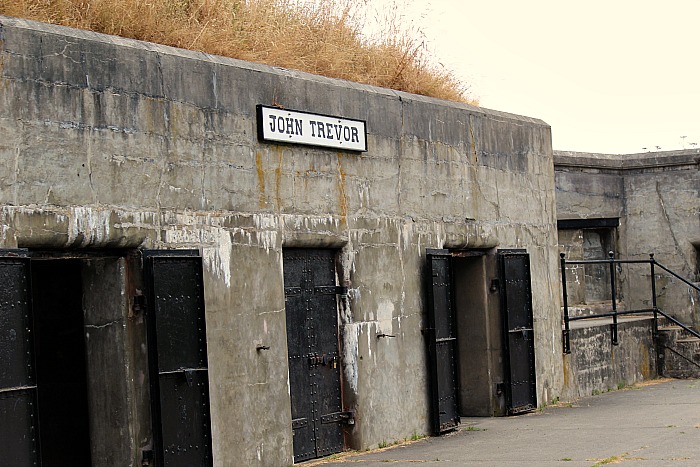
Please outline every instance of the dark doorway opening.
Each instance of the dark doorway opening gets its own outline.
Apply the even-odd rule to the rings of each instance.
[[[0,374],[0,464],[58,466],[141,465],[143,459],[154,459],[151,429],[158,430],[157,448],[169,447],[177,465],[210,465],[212,458],[210,433],[201,256],[191,251],[162,251],[147,253],[148,285],[143,282],[141,256],[125,251],[65,252],[0,249],[0,360],[3,364]],[[148,358],[161,351],[156,342],[159,331],[168,331],[168,326],[180,327],[177,335],[166,332],[160,343],[175,350],[180,360],[169,358],[174,367],[165,368],[161,389],[173,378],[177,379],[175,387],[149,393]],[[167,410],[152,423],[149,407],[153,401],[173,404],[178,410]],[[153,341],[147,340],[144,313],[151,318],[165,316],[165,326],[157,326],[157,321],[152,320]],[[154,461],[163,463],[163,456],[157,454]],[[151,302],[143,300],[143,289]],[[185,341],[201,345],[181,345]],[[144,303],[152,305],[147,313]]]
[[[536,408],[536,388],[529,256],[525,250],[428,250],[428,301],[426,337],[431,378],[431,388],[433,431],[437,434],[458,426],[460,416],[500,416],[528,411]]]
[[[84,329],[83,318],[81,262],[75,259],[36,261],[32,262],[32,296],[35,330],[35,346],[40,450],[43,466],[91,466],[91,459]]]
[[[458,344],[458,356],[460,380],[459,389],[460,416],[501,416],[506,414],[505,399],[502,388],[504,379],[502,329],[499,296],[499,280],[495,252],[490,250],[466,250],[453,252],[456,324],[460,337]]]

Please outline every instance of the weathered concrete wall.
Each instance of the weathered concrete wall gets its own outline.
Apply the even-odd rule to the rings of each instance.
[[[700,243],[700,149],[657,153],[611,155],[565,152],[556,151],[555,170],[558,219],[620,218],[616,250],[619,257],[625,259],[649,259],[649,253],[654,253],[656,260],[691,281],[698,280],[698,254]],[[694,291],[669,275],[659,274],[658,293],[659,307],[692,325],[699,325],[700,311]],[[632,307],[651,307],[649,266],[624,266],[620,271],[622,298]],[[575,243],[562,238],[568,244]]]
[[[421,275],[425,248],[503,247],[527,249],[531,256],[538,395],[542,403],[560,395],[563,385],[553,170],[550,128],[542,121],[151,44],[7,18],[0,18],[0,195],[2,227],[0,247],[55,248],[198,248],[203,256],[214,460],[216,465],[286,465],[293,461],[282,269],[282,247],[323,246],[341,249],[340,281],[350,289],[340,315],[346,407],[355,409],[357,419],[348,443],[359,449],[429,431],[424,342],[421,332],[424,311]],[[256,139],[255,104],[267,104],[368,121],[368,152],[360,154],[261,143]],[[378,333],[397,335],[395,339],[376,339]],[[256,352],[257,345],[270,345],[269,352]]]
[[[624,208],[624,185],[619,173],[619,162],[605,155],[556,151],[555,166],[555,175],[557,210],[557,219],[617,218],[623,216]]]
[[[640,319],[620,318],[618,326],[618,345],[612,345],[610,324],[611,320],[578,321],[573,323],[570,333],[571,343],[571,353],[564,356],[564,370],[565,388],[562,394],[565,401],[620,388],[656,377],[656,352],[652,332],[652,319]]]
[[[134,258],[93,258],[85,261],[82,266],[82,277],[84,324],[88,379],[88,396],[90,407],[90,425],[92,429],[92,460],[94,464],[115,465],[137,465],[141,463],[143,449],[151,449],[151,427],[148,380],[148,370],[143,313],[134,310],[129,300],[133,295],[128,288],[137,285],[142,289],[143,285],[131,283],[128,279],[139,269]]]
[[[648,258],[648,253],[654,253],[656,260],[688,280],[699,281],[698,248],[700,244],[700,149],[663,158],[639,161],[638,167],[631,167],[625,176],[626,208],[625,225],[620,229],[625,241],[622,251],[630,258]],[[700,305],[697,299],[697,293],[686,285],[667,274],[660,274],[657,286],[659,307],[680,319],[685,323],[696,326],[700,325]],[[630,281],[628,295],[630,300],[649,303],[649,295],[637,291]]]

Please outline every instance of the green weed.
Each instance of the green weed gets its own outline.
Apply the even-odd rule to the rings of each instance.
[[[480,431],[486,431],[487,429],[474,426],[470,426],[465,429],[467,431],[477,432]]]

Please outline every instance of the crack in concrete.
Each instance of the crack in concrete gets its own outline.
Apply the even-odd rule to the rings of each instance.
[[[113,325],[117,325],[121,324],[120,320],[115,320],[100,325],[94,324],[86,324],[85,323],[84,328],[89,329],[103,329]]]

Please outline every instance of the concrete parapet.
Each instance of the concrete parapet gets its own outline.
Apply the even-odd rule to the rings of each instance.
[[[563,400],[571,400],[581,397],[608,391],[657,377],[656,364],[656,348],[653,339],[653,318],[618,317],[618,345],[613,345],[611,338],[611,319],[594,319],[572,322],[570,334],[571,353],[564,356],[564,376],[565,388],[563,392]]]

